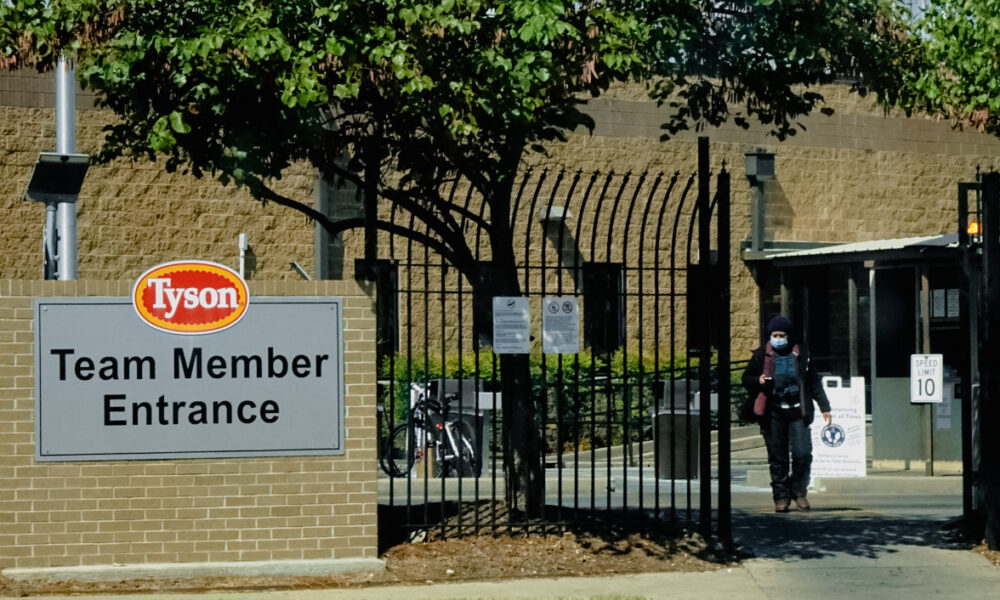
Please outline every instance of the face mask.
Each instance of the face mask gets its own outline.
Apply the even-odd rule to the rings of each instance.
[[[778,350],[782,349],[786,347],[788,343],[788,337],[780,337],[772,336],[770,339],[770,343],[774,349]]]

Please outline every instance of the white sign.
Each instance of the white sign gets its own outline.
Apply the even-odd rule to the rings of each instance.
[[[952,405],[954,398],[954,383],[949,383],[944,386],[943,393],[943,401],[935,407],[935,429],[939,431],[952,430]]]
[[[493,297],[493,351],[497,354],[528,354],[530,350],[530,318],[529,301],[527,297]]]
[[[958,318],[960,315],[960,290],[956,288],[952,288],[947,290],[946,296],[947,300],[947,306],[946,317],[950,319],[953,318]]]
[[[947,315],[946,308],[946,289],[935,289],[930,292],[932,297],[931,304],[931,318],[943,318]]]
[[[169,459],[343,454],[345,433],[341,302],[338,298],[254,297],[251,310],[235,326],[205,336],[178,335],[151,327],[138,317],[129,298],[48,298],[35,300],[35,389],[36,459],[42,461]]]
[[[822,384],[831,405],[832,424],[828,426],[817,408],[811,429],[813,448],[812,477],[866,477],[865,379],[861,377],[851,378],[851,387],[844,387],[840,377],[823,377]]]
[[[577,297],[545,297],[542,304],[543,315],[542,320],[543,352],[547,354],[574,354],[580,351],[580,335],[579,306]]]
[[[943,399],[943,375],[944,369],[943,356],[939,354],[913,354],[910,361],[911,403],[941,403]]]

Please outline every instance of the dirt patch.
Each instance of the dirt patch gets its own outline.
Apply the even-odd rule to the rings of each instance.
[[[990,550],[985,543],[982,543],[973,548],[973,551],[985,556],[993,565],[1000,566],[1000,551]]]
[[[563,534],[503,535],[481,535],[399,544],[388,549],[382,556],[387,565],[384,572],[335,577],[231,577],[184,579],[145,579],[122,582],[100,582],[23,583],[0,577],[0,596],[106,593],[132,593],[153,591],[190,592],[217,590],[282,590],[338,588],[393,584],[421,584],[469,580],[491,580],[532,577],[603,575],[646,572],[698,572],[716,569],[732,564],[732,559],[711,548],[697,535],[666,536],[640,533],[568,532]]]

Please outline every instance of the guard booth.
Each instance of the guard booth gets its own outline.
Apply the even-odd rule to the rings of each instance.
[[[865,379],[866,417],[870,421],[868,454],[873,469],[922,470],[929,475],[962,472],[961,372],[969,354],[969,335],[963,335],[962,265],[957,233],[941,235],[830,245],[772,243],[761,251],[744,251],[744,260],[754,275],[760,290],[759,312],[762,336],[769,318],[779,313],[791,317],[799,339],[809,347],[814,367],[824,376]],[[934,353],[944,355],[944,401],[939,405],[915,405],[910,403],[910,355]]]

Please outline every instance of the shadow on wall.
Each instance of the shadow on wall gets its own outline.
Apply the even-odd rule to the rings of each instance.
[[[543,230],[548,241],[558,250],[560,263],[553,266],[559,266],[570,269],[577,290],[583,290],[583,268],[572,269],[574,266],[583,267],[584,259],[581,253],[577,242],[572,231],[565,222],[561,220],[557,222],[550,222]]]
[[[258,265],[257,257],[252,246],[248,246],[245,252],[244,259],[244,278],[248,280],[253,278],[257,271]]]
[[[795,212],[790,203],[780,182],[774,178],[765,182],[765,239],[773,241],[777,238],[785,238],[789,237],[787,233],[793,229],[795,217]],[[781,232],[778,236],[775,232]]]

